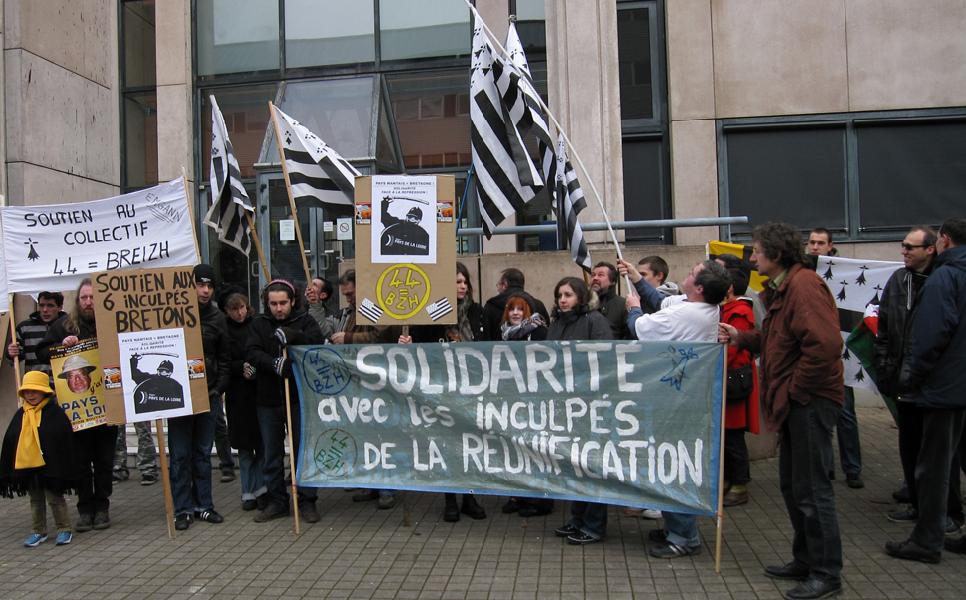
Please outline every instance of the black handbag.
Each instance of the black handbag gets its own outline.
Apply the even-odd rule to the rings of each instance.
[[[750,363],[743,366],[728,370],[727,377],[726,397],[728,402],[737,402],[744,401],[752,392],[754,386],[752,366]]]

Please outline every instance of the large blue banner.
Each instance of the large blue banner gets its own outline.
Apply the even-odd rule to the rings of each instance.
[[[532,342],[391,345],[306,346],[290,348],[301,402],[302,445],[298,462],[298,484],[321,487],[359,487],[573,499],[712,516],[717,506],[725,347],[714,343],[597,341],[593,342]]]

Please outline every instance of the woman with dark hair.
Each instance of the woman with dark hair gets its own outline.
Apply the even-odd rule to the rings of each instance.
[[[456,262],[457,324],[447,328],[446,335],[448,340],[452,342],[463,341],[476,341],[481,339],[482,327],[481,323],[482,313],[482,307],[474,300],[472,283],[468,269],[462,262]]]
[[[298,295],[293,285],[286,280],[275,279],[265,288],[262,299],[266,312],[255,317],[252,322],[247,344],[247,362],[255,368],[257,389],[256,408],[264,455],[264,478],[267,489],[265,507],[253,518],[257,522],[263,522],[289,514],[289,497],[284,482],[284,449],[286,420],[284,381],[289,378],[290,390],[296,389],[290,358],[282,358],[283,349],[288,345],[322,344],[323,337],[318,323],[298,306]],[[299,488],[297,506],[305,522],[316,522],[320,519],[315,504],[317,494],[315,488]],[[300,414],[297,393],[289,397],[292,419],[292,434],[294,456],[298,456],[300,444]]]
[[[589,289],[583,280],[573,277],[565,277],[558,282],[554,289],[555,306],[553,310],[553,320],[548,331],[547,340],[607,340],[612,338],[612,331],[609,320],[590,306],[591,295]],[[582,502],[573,502],[571,506],[571,517],[567,524],[555,530],[555,535],[566,538],[568,543],[574,545],[582,545],[601,541],[605,535],[607,520],[607,505],[603,504]]]
[[[224,302],[224,308],[227,315],[227,329],[231,347],[230,373],[231,379],[225,395],[229,439],[232,447],[238,451],[241,482],[241,497],[243,510],[249,511],[259,507],[263,508],[267,499],[263,473],[264,456],[256,406],[255,368],[248,360],[246,346],[253,318],[252,308],[246,295],[233,292]]]

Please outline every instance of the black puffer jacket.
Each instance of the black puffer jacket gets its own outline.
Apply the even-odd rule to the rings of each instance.
[[[948,249],[936,258],[933,271],[922,288],[920,300],[913,313],[911,326],[912,340],[909,352],[904,356],[900,375],[899,386],[902,399],[915,402],[918,406],[940,408],[961,408],[966,407],[966,329],[966,246],[957,246]]]
[[[874,359],[877,387],[883,395],[893,397],[897,396],[899,372],[903,357],[907,353],[912,337],[908,329],[911,320],[909,318],[919,299],[919,295],[931,269],[921,273],[901,268],[892,274],[883,291],[879,307],[878,330],[874,343]]]
[[[96,324],[95,320],[88,320],[80,318],[75,321],[69,316],[56,320],[49,328],[46,335],[37,347],[37,359],[50,364],[50,346],[60,345],[66,337],[73,335],[77,336],[79,340],[83,340],[97,337]]]
[[[572,311],[566,312],[555,311],[555,317],[547,332],[547,340],[603,340],[612,339],[612,332],[609,320],[597,311],[591,311],[585,304]]]
[[[283,406],[284,394],[283,378],[276,373],[274,361],[282,356],[282,345],[275,336],[275,330],[280,328],[284,331],[288,345],[302,345],[321,344],[323,340],[322,332],[317,322],[306,312],[294,312],[285,320],[276,320],[271,314],[260,314],[253,318],[247,344],[248,361],[256,368],[257,397],[256,403],[261,406]],[[297,402],[297,391],[290,358],[283,365],[282,373],[290,380],[290,398]]]
[[[212,303],[199,304],[201,321],[201,331],[207,384],[209,397],[219,396],[227,390],[230,376],[230,366],[231,354],[225,314]]]
[[[261,439],[256,410],[256,380],[245,379],[243,374],[244,364],[247,360],[247,344],[253,319],[249,315],[244,322],[240,323],[228,318],[227,324],[231,355],[229,384],[226,391],[225,402],[227,415],[229,438],[232,447],[238,449],[258,450],[261,446]]]

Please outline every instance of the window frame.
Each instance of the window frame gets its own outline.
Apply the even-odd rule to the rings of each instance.
[[[731,216],[730,205],[730,174],[728,168],[728,153],[727,136],[728,132],[759,131],[770,129],[792,130],[797,128],[838,127],[844,129],[845,155],[845,230],[833,230],[837,242],[868,242],[901,240],[908,231],[909,224],[881,227],[863,227],[861,221],[861,194],[858,169],[858,129],[866,125],[895,125],[949,121],[966,122],[966,107],[892,110],[886,111],[854,112],[719,119],[716,123],[716,132],[719,212],[720,216]],[[720,239],[730,241],[746,241],[751,238],[749,234],[732,233],[731,226],[720,226],[719,231]]]

